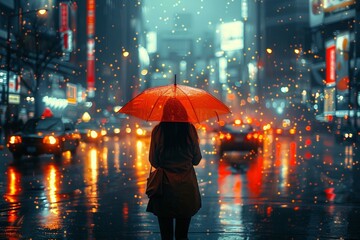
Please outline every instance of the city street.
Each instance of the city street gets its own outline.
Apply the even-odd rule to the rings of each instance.
[[[202,196],[203,207],[192,220],[189,237],[191,239],[360,239],[360,182],[359,151],[353,143],[336,143],[333,136],[322,134],[314,134],[306,136],[282,137],[267,136],[263,148],[256,154],[245,152],[228,152],[220,159],[217,153],[217,143],[213,134],[200,133],[203,160],[196,168]],[[49,155],[36,158],[23,158],[21,164],[13,164],[11,155],[6,148],[1,150],[0,179],[0,239],[160,239],[156,217],[145,211],[148,199],[145,194],[146,179],[149,172],[148,154],[149,138],[136,138],[129,135],[121,138],[113,137],[98,145],[81,143],[74,158],[64,153],[62,161],[56,161]]]
[[[151,0],[128,1],[124,0],[72,0],[60,1],[0,0],[0,239],[92,239],[160,240],[161,236],[157,217],[146,211],[149,201],[145,192],[150,169],[149,156],[150,136],[157,123],[162,123],[154,137],[157,141],[153,156],[159,156],[159,165],[167,169],[167,180],[163,196],[170,196],[155,207],[160,212],[168,204],[181,210],[181,217],[194,214],[190,207],[199,207],[198,191],[184,189],[198,183],[203,204],[191,220],[188,239],[230,240],[255,239],[317,239],[360,240],[360,47],[360,0],[251,0],[207,1],[179,0],[175,1]],[[195,130],[186,125],[173,123],[194,123],[200,138],[201,160],[195,141]],[[197,179],[185,158],[199,163],[195,168]]]

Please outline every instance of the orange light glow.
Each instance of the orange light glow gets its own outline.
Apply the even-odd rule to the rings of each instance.
[[[233,122],[238,125],[242,123],[240,119],[237,119]]]
[[[11,136],[9,140],[9,143],[12,144],[18,144],[22,142],[22,140],[20,136]]]
[[[58,139],[53,136],[45,136],[43,140],[44,145],[45,144],[48,144],[53,145],[58,144]]]
[[[289,130],[289,133],[292,135],[296,134],[296,130],[292,128],[292,129]]]

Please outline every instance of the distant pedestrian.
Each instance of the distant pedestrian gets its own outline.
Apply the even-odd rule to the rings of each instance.
[[[149,160],[152,166],[156,168],[160,167],[164,169],[163,188],[163,195],[150,198],[146,211],[154,213],[158,218],[161,235],[161,240],[172,240],[175,234],[175,239],[188,239],[188,233],[191,219],[198,211],[201,207],[201,198],[197,181],[194,165],[198,165],[202,157],[199,145],[199,139],[195,128],[190,122],[184,122],[187,118],[186,112],[180,102],[175,99],[168,100],[164,107],[163,118],[170,119],[179,120],[179,122],[161,122],[153,128],[151,139],[149,156]],[[174,227],[174,220],[175,222],[175,230]]]

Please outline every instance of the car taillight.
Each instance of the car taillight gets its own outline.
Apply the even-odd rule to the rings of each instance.
[[[229,133],[220,133],[219,137],[222,141],[223,139],[230,140],[232,137],[233,136]]]
[[[264,136],[263,134],[259,134],[259,138],[257,139],[261,142],[262,140],[263,142]]]
[[[290,128],[289,133],[293,135],[294,133],[295,135],[296,131],[295,129],[291,129]]]
[[[18,144],[22,142],[22,140],[20,136],[11,136],[9,139],[9,143],[12,144]]]
[[[78,139],[82,138],[81,137],[81,135],[80,134],[76,132],[77,133],[73,133],[73,138]]]
[[[54,145],[58,143],[58,139],[56,137],[52,136],[45,136],[43,140],[43,143],[46,144]]]
[[[258,141],[262,141],[263,139],[263,135],[257,132],[253,132],[255,133],[248,133],[246,136],[247,140],[249,140],[253,139]]]
[[[277,130],[276,128],[276,134],[282,134],[283,130],[282,132],[282,129],[278,128]]]

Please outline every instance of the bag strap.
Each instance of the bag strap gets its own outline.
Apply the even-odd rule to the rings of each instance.
[[[151,167],[149,173],[149,178],[152,171],[152,165],[150,163]]]

